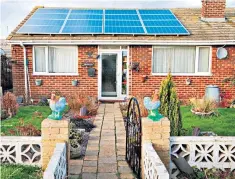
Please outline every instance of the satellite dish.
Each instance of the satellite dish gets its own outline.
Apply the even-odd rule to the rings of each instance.
[[[227,50],[225,48],[221,47],[217,49],[217,58],[219,59],[223,59],[227,58],[228,54]]]

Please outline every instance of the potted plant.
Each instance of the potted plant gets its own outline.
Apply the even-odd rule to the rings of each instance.
[[[40,79],[36,79],[35,82],[36,86],[41,86],[42,82],[42,80]]]
[[[78,85],[78,81],[79,80],[75,79],[73,80],[72,81],[72,86],[77,86]]]
[[[81,146],[82,136],[85,130],[77,129],[76,128],[74,124],[72,123],[70,123],[70,134],[69,138],[70,144],[70,157],[71,159],[78,158],[81,156]]]
[[[214,100],[206,99],[205,97],[201,99],[192,98],[191,97],[190,102],[192,106],[191,112],[195,114],[195,115],[204,116],[209,116],[215,113],[216,106],[216,102]]]
[[[147,80],[148,76],[147,75],[143,75],[141,78],[141,80],[143,83]]]

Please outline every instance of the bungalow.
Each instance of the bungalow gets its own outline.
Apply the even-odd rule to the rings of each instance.
[[[14,94],[19,95],[25,95],[35,100],[39,99],[43,96],[49,96],[52,90],[58,90],[65,96],[78,92],[85,95],[96,96],[100,100],[122,100],[130,95],[151,95],[155,88],[159,88],[161,82],[170,69],[176,84],[179,97],[183,100],[195,96],[203,96],[207,85],[217,85],[221,92],[229,94],[231,98],[235,98],[235,87],[228,83],[223,83],[223,79],[235,75],[235,8],[226,8],[226,0],[202,0],[202,8],[152,9],[88,9],[54,8],[35,7],[7,38],[11,44],[12,57],[14,61],[13,68],[13,78]]]

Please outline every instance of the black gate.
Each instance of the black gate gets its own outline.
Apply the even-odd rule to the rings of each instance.
[[[126,125],[126,160],[136,176],[138,177],[136,178],[141,178],[141,117],[140,110],[138,102],[136,98],[131,98],[130,102],[129,102],[127,114]]]

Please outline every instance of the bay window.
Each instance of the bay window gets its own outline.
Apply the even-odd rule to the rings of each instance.
[[[78,54],[77,47],[75,46],[34,46],[34,73],[37,74],[59,74],[64,75],[62,74],[69,75],[73,74],[75,75],[77,74],[78,66]]]
[[[152,71],[153,74],[160,75],[168,73],[169,71],[173,74],[184,75],[210,75],[210,69],[211,57],[210,55],[211,51],[211,47],[201,46],[202,47],[189,46],[185,47],[181,46],[169,46],[165,47],[153,47]]]

